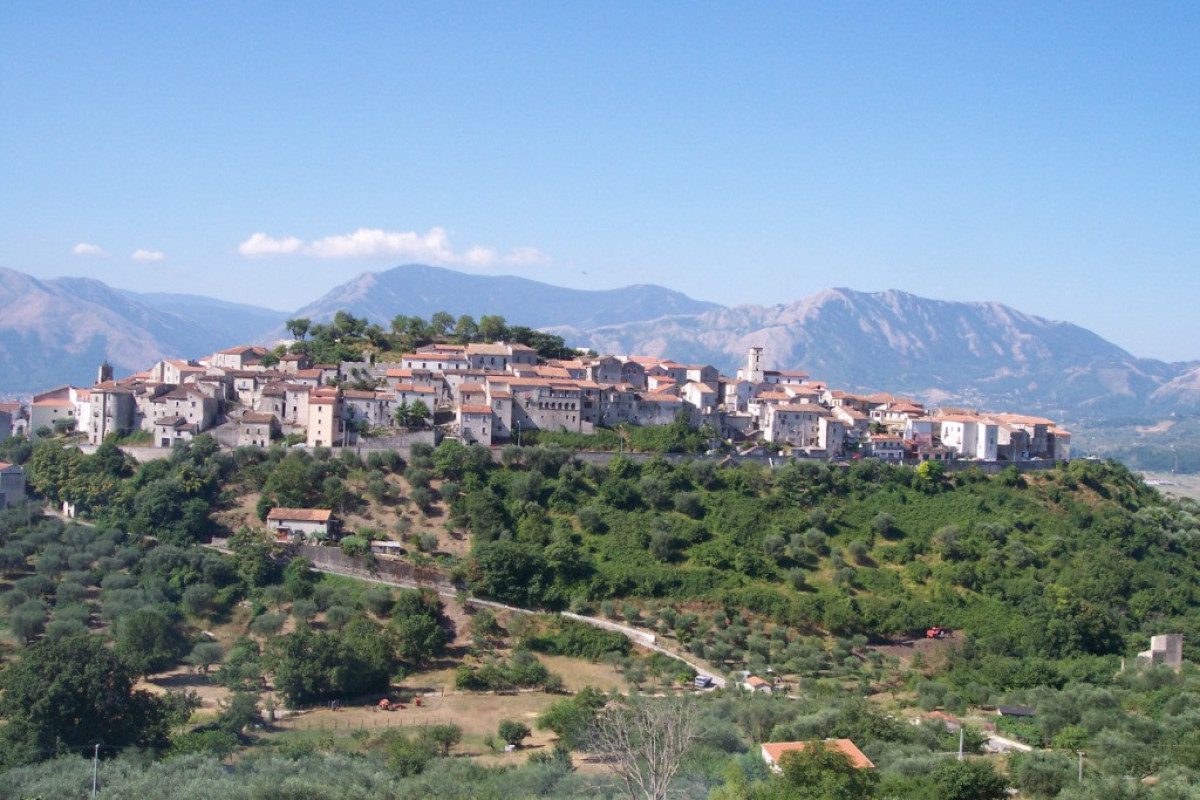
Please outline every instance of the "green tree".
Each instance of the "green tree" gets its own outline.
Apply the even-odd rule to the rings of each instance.
[[[413,401],[409,408],[409,417],[414,428],[423,426],[426,420],[430,419],[431,413],[427,405],[422,400],[418,399]]]
[[[570,749],[578,749],[584,745],[586,734],[596,717],[597,712],[605,705],[606,697],[603,692],[589,686],[578,692],[575,696],[557,701],[550,706],[537,718],[536,725],[539,730],[550,730],[558,736],[561,744]]]
[[[441,757],[448,756],[451,748],[462,740],[463,731],[460,726],[452,724],[436,724],[423,727],[419,734],[419,739],[433,746]]]
[[[507,743],[514,746],[519,746],[522,741],[530,736],[532,732],[529,727],[524,723],[519,721],[508,719],[500,721],[498,728],[497,733],[500,738]]]
[[[845,754],[822,741],[815,741],[807,744],[803,750],[786,753],[781,760],[782,773],[779,779],[785,791],[775,795],[781,800],[861,800],[875,796],[878,778],[873,770],[857,768]]]
[[[250,587],[260,587],[271,583],[277,574],[278,570],[273,557],[277,548],[269,535],[264,532],[244,527],[229,538],[228,545],[232,552],[237,571],[242,580]]]
[[[501,340],[505,338],[507,333],[507,325],[504,317],[499,315],[484,315],[479,319],[478,334],[478,338],[485,342],[493,342]]]
[[[392,740],[388,746],[386,758],[389,767],[401,777],[408,777],[419,774],[423,771],[430,761],[436,757],[436,748],[432,743],[415,738],[401,735]]]
[[[259,706],[259,697],[257,693],[246,691],[234,692],[232,697],[224,703],[218,716],[217,723],[219,728],[230,733],[240,736],[246,728],[262,722],[262,713]]]
[[[207,674],[212,666],[221,662],[224,657],[224,648],[219,642],[210,641],[197,644],[188,655],[186,660],[202,674]]]
[[[446,311],[438,311],[431,315],[429,322],[428,329],[431,335],[436,337],[447,335],[455,323],[454,317]]]
[[[162,747],[168,743],[166,717],[162,704],[146,691],[133,691],[135,672],[121,657],[106,647],[101,638],[84,634],[39,642],[24,652],[21,658],[0,672],[0,715],[7,723],[1,730],[0,761],[8,765],[31,762],[59,752],[79,752],[100,741],[108,746],[104,754],[111,755],[118,748],[129,746]]]
[[[465,344],[477,340],[479,333],[479,328],[473,317],[466,315],[462,315],[457,319],[454,329],[454,339],[461,344]]]
[[[294,338],[303,340],[308,333],[311,325],[310,319],[306,318],[293,318],[286,321],[285,326],[293,336]]]
[[[395,408],[393,416],[397,426],[403,429],[407,429],[411,423],[411,407],[407,401],[403,400]]]
[[[933,796],[941,800],[1004,800],[1007,796],[1007,783],[989,762],[981,761],[966,761],[948,760],[940,763],[932,770],[929,777],[933,790]]]
[[[174,622],[160,609],[151,607],[137,610],[122,617],[116,625],[115,650],[139,675],[147,675],[164,670],[180,662],[189,649],[187,640]]]
[[[307,598],[311,595],[320,575],[312,569],[312,561],[305,557],[298,557],[291,560],[283,571],[283,584],[292,598]]]

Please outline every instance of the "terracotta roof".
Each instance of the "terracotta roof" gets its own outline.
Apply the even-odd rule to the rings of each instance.
[[[247,412],[241,416],[240,422],[246,424],[267,424],[273,422],[275,418],[274,414],[267,412]]]
[[[218,351],[217,354],[230,355],[243,355],[249,353],[260,355],[265,355],[267,351],[265,348],[257,346],[238,346]]]
[[[810,403],[794,403],[790,404],[777,405],[772,407],[775,412],[808,413],[820,415],[828,413],[829,410],[822,406]]]
[[[491,414],[492,410],[489,405],[464,405],[460,407],[463,414]]]
[[[808,378],[810,374],[804,371],[792,370],[765,370],[763,375],[777,375],[783,377]]]
[[[8,469],[13,466],[11,463],[5,462],[0,461],[0,470],[4,470]]]
[[[770,686],[771,684],[767,681],[755,675],[751,675],[746,679],[745,683],[754,688],[762,686]]]
[[[484,343],[474,343],[467,346],[466,351],[469,355],[483,355],[506,356],[510,355],[510,346],[502,343],[494,343],[490,344]]]
[[[322,522],[329,522],[332,512],[327,509],[272,508],[267,515],[267,520]]]
[[[850,739],[839,739],[824,739],[825,744],[842,753],[848,758],[853,766],[859,769],[871,768],[875,766]],[[785,742],[781,743],[765,743],[761,745],[762,752],[767,755],[774,764],[779,764],[781,758],[787,753],[803,751],[810,743],[802,742]]]
[[[1010,413],[1003,413],[994,415],[1006,422],[1013,424],[1026,425],[1044,425],[1050,427],[1057,425],[1050,419],[1032,416]]]
[[[33,401],[32,405],[35,407],[72,407],[73,405],[69,398],[48,398],[46,399]]]

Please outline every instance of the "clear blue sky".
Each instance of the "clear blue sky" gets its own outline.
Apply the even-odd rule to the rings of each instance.
[[[902,289],[944,299],[999,299],[1026,311],[1084,324],[1138,354],[1177,360],[1200,356],[1200,3],[800,4],[481,3],[423,4],[237,3],[7,3],[0,5],[0,264],[39,276],[90,275],[124,287],[199,293],[292,309],[359,272],[411,261],[435,261],[471,271],[518,274],[581,288],[654,281],[724,304],[785,302],[829,286]]]

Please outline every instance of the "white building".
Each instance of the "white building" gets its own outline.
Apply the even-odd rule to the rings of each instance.
[[[276,507],[270,510],[267,516],[267,523],[280,538],[328,539],[331,531],[332,511],[325,509],[301,509]]]
[[[961,415],[948,415],[939,418],[942,444],[961,457],[992,461],[997,460],[999,437],[999,426],[997,422],[986,418]]]

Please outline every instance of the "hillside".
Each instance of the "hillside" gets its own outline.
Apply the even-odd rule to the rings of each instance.
[[[1115,783],[1155,777],[1147,800],[1173,800],[1198,778],[1200,727],[1190,709],[1198,678],[1195,668],[1118,671],[1152,633],[1182,632],[1189,661],[1200,626],[1195,503],[1168,501],[1114,463],[1079,462],[1021,476],[1013,468],[991,479],[973,470],[947,475],[933,462],[914,470],[864,462],[847,469],[800,463],[776,470],[661,461],[579,465],[561,448],[511,448],[497,465],[486,451],[449,442],[400,457],[288,451],[222,453],[204,436],[163,460],[136,466],[109,443],[89,457],[43,439],[27,464],[34,486],[52,500],[74,499],[93,526],[69,526],[20,508],[0,513],[0,630],[0,654],[13,664],[0,674],[0,766],[28,764],[101,737],[161,752],[192,753],[191,767],[239,754],[241,781],[267,781],[272,754],[288,756],[294,774],[341,753],[413,790],[390,797],[431,796],[429,785],[407,783],[426,770],[456,797],[526,795],[481,790],[488,780],[517,781],[532,768],[545,778],[599,780],[581,748],[591,722],[623,700],[585,687],[649,687],[650,704],[692,696],[702,720],[681,779],[695,797],[776,798],[760,772],[738,779],[740,763],[757,763],[758,742],[851,738],[877,767],[855,800],[1009,796],[1079,800]],[[342,508],[350,535],[334,553],[341,564],[385,575],[363,537],[400,538],[408,565],[459,577],[465,590],[454,599],[313,573],[303,558],[275,564],[270,534],[252,529],[267,507],[279,505]],[[693,690],[691,669],[637,649],[622,635],[550,616],[467,610],[469,594],[548,611],[564,607],[658,632],[659,642],[725,673],[767,675],[786,699],[725,690],[710,696]],[[147,675],[149,687],[202,688],[199,713],[180,695],[160,694],[156,702],[183,705],[171,724],[115,728],[91,709],[152,702],[128,691],[134,675]],[[0,785],[16,796],[72,796],[54,781],[78,782],[86,762],[68,757],[0,773]],[[945,755],[959,740],[941,721],[949,714],[962,721],[971,774],[983,769],[996,791],[949,794],[965,777]],[[489,742],[506,717],[537,723],[531,748],[502,754]],[[987,728],[1045,751],[1026,757],[986,755]],[[217,522],[238,527],[226,555],[198,545]],[[375,707],[380,697],[422,698],[396,716],[397,731]],[[1088,753],[1087,794],[1071,791],[1077,749]],[[258,709],[269,702],[302,712],[263,727]],[[530,796],[579,796],[593,784],[575,784]],[[1028,706],[1032,718],[996,717],[1000,704]],[[179,760],[143,757],[141,769],[160,772]],[[348,781],[345,763],[318,780],[324,785]],[[924,637],[931,624],[954,628],[946,640]],[[447,735],[442,750],[421,742],[425,733]],[[62,714],[30,714],[28,708],[61,708]],[[102,774],[110,787],[132,778]]]
[[[16,271],[0,268],[0,393],[12,394],[32,392],[68,382],[90,384],[99,364],[107,358],[121,373],[141,369],[164,357],[193,357],[251,336],[284,317],[277,312],[186,295],[141,295],[114,289],[99,281],[81,278],[37,279]]]
[[[367,272],[332,290],[295,314],[318,321],[328,321],[339,309],[386,324],[397,314],[427,317],[438,311],[477,317],[489,314],[504,316],[510,323],[538,327],[572,325],[580,330],[639,320],[651,320],[674,314],[695,314],[719,308],[716,304],[694,300],[680,293],[656,285],[637,285],[608,290],[577,290],[517,277],[473,275],[436,267],[412,264],[380,272]]]
[[[1188,366],[1137,358],[1088,330],[1069,323],[1050,321],[998,303],[938,301],[893,290],[875,293],[833,288],[792,303],[773,306],[743,306],[709,311],[700,315],[608,326],[591,331],[582,340],[600,351],[669,354],[677,360],[710,362],[729,370],[742,363],[749,345],[765,346],[768,364],[781,368],[803,368],[817,378],[848,389],[899,392],[939,404],[1023,409],[1073,421],[1168,410],[1196,403],[1195,375],[1187,373]]]

